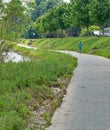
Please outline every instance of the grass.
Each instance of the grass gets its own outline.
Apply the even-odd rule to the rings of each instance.
[[[76,67],[77,61],[76,59],[68,55],[66,55],[61,53],[57,53],[52,51],[44,50],[38,50],[36,51],[31,49],[27,49],[22,47],[16,47],[15,45],[14,50],[18,51],[24,55],[28,55],[33,60],[31,60],[27,62],[21,62],[17,63],[9,62],[4,64],[0,64],[0,130],[25,130],[29,121],[28,119],[31,115],[31,111],[37,111],[38,108],[43,106],[46,103],[44,102],[48,100],[50,101],[52,106],[55,107],[55,95],[53,91],[52,92],[52,87],[57,85],[59,88],[64,89],[63,87],[65,87],[63,85],[58,83],[58,79],[65,78],[63,79],[70,78],[71,77],[73,69]],[[49,122],[51,114],[52,114],[53,108],[52,108],[50,113],[45,112],[43,116],[47,121],[48,122]]]
[[[27,119],[31,117],[31,111],[35,111],[39,110],[40,107],[47,106],[51,105],[51,108],[47,109],[50,111],[44,111],[43,117],[47,122],[49,124],[52,115],[57,106],[60,104],[64,93],[62,93],[62,94],[58,100],[56,100],[56,96],[54,92],[52,91],[52,87],[56,86],[60,89],[62,89],[65,93],[65,86],[67,86],[69,80],[65,79],[70,79],[73,70],[76,66],[77,64],[77,60],[71,56],[60,53],[57,53],[52,51],[48,51],[48,49],[67,50],[74,51],[78,51],[78,45],[81,40],[83,44],[83,51],[84,53],[100,55],[105,57],[110,58],[110,37],[90,37],[84,38],[86,37],[83,38],[63,38],[41,39],[34,39],[32,45],[37,47],[40,49],[38,50],[28,49],[21,47],[14,46],[14,50],[16,51],[31,58],[31,60],[27,62],[23,62],[15,63],[9,62],[5,64],[0,64],[0,130],[25,130],[29,121],[31,121]],[[21,39],[19,40],[21,41],[16,41],[24,44],[28,44],[29,40]],[[62,83],[61,84],[62,81],[66,81]],[[60,83],[59,81],[60,78]]]
[[[83,53],[93,54],[103,56],[107,58],[110,58],[110,37],[80,37],[78,38],[59,38],[43,39],[34,39],[33,42],[33,46],[35,46],[39,48],[46,49],[50,49],[65,50],[75,51],[79,51],[78,49],[78,45],[81,40],[83,44]]]

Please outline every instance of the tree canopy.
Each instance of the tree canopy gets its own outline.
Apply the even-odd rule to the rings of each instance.
[[[90,29],[90,26],[99,26],[103,31],[110,21],[110,0],[71,0],[70,3],[66,3],[61,0],[32,0],[34,1],[28,0],[29,1],[22,0],[24,1],[18,0],[11,0],[11,1],[7,3],[3,3],[3,2],[4,1],[0,0],[0,37],[3,39],[12,39],[15,37],[22,37],[28,38],[49,37],[60,37],[73,36],[77,36],[79,35],[79,31],[85,28],[88,30]]]
[[[79,27],[84,27],[88,28],[90,25],[91,24],[89,12],[90,10],[89,11],[90,4],[90,0],[76,0],[78,1],[74,0],[71,0],[71,9],[73,20],[75,25]]]
[[[25,15],[24,10],[25,12],[25,8],[20,0],[12,0],[8,3],[5,3],[4,6],[4,10],[1,11],[2,17],[1,15],[1,20],[0,24],[1,26],[1,35],[2,33],[1,38],[4,39],[8,39],[10,40],[18,38],[21,36],[24,30],[25,22],[25,17],[26,19]]]
[[[48,12],[47,12],[39,17],[38,17],[34,23],[34,25],[36,33],[40,33],[39,32],[38,30],[41,30],[42,34],[44,33],[44,36],[46,36],[46,34],[51,34],[50,36],[54,34],[55,38],[56,37],[56,33],[58,34],[60,29],[60,33],[63,32],[65,32],[65,35],[68,31],[69,30],[74,31],[73,36],[77,30],[81,30],[82,28],[86,28],[89,32],[89,27],[92,26],[99,26],[102,30],[106,25],[107,23],[110,19],[110,1],[108,0],[92,0],[94,1],[88,0],[71,0],[71,2],[69,3],[63,3],[54,7],[54,8],[49,9]],[[41,28],[39,29],[37,28]],[[61,36],[60,34],[59,36]]]
[[[109,20],[110,20],[110,1],[108,0],[92,0],[91,3],[90,10],[91,22],[99,26],[103,29],[104,29],[104,28]]]

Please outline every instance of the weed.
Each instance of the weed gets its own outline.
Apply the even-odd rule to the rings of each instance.
[[[76,65],[77,64],[76,59],[72,57],[65,54],[58,53],[50,51],[44,50],[32,51],[34,50],[18,47],[14,47],[16,50],[25,55],[29,55],[31,57],[35,57],[31,60],[27,62],[22,62],[16,63],[10,62],[2,64],[0,64],[0,130],[24,130],[26,126],[26,120],[28,124],[28,118],[30,117],[31,111],[37,110],[38,107],[42,106],[44,101],[48,99],[50,100],[54,100],[55,96],[53,92],[52,91],[51,87],[53,83],[57,82],[58,78],[68,76],[70,77],[72,74],[72,72]],[[47,121],[51,120],[47,112],[44,113],[44,117]]]

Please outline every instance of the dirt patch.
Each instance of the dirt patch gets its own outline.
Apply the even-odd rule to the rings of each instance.
[[[54,94],[55,95],[53,100],[49,99],[46,99],[42,104],[42,106],[37,107],[34,109],[35,110],[31,112],[31,114],[30,118],[28,122],[29,122],[28,128],[25,130],[45,130],[46,127],[50,125],[51,118],[53,115],[53,114],[56,109],[56,108],[60,106],[63,98],[66,92],[66,89],[68,85],[70,78],[65,77],[63,78],[59,78],[57,82],[51,86],[52,91]]]

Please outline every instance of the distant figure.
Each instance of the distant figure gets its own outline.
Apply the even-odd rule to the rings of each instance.
[[[82,46],[83,46],[81,41],[79,44],[79,52],[82,52]]]
[[[29,45],[33,44],[32,43],[32,40],[30,40],[28,44]]]

